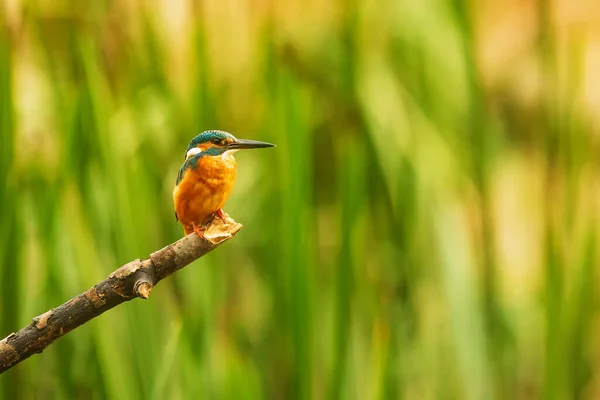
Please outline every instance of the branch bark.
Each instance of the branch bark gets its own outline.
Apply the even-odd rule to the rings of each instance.
[[[207,227],[202,238],[193,233],[152,254],[145,260],[137,259],[126,264],[112,273],[108,278],[63,304],[33,319],[30,324],[0,341],[0,374],[36,353],[40,353],[53,342],[74,329],[114,307],[137,297],[147,300],[153,287],[161,280],[171,275],[230,239],[243,227],[225,214],[225,219],[215,217]]]

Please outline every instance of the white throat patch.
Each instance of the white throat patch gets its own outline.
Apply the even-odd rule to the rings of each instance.
[[[239,150],[237,149],[226,150],[222,155],[222,159],[224,159],[224,160],[233,155],[233,153],[237,152]]]

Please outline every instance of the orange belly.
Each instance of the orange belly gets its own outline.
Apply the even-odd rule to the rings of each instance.
[[[185,234],[193,233],[193,224],[200,227],[210,216],[223,207],[232,190],[236,175],[236,162],[232,154],[224,154],[219,156],[205,156],[200,158],[195,169],[188,169],[184,174],[180,182],[173,191],[173,196],[175,211],[179,220],[183,224]]]

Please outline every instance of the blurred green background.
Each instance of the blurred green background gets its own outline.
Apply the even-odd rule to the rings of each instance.
[[[131,0],[94,2],[2,0],[0,20],[0,339],[27,324],[32,318],[82,292],[131,259],[144,257],[183,236],[174,219],[171,192],[189,140],[204,129],[224,129],[240,137],[277,143],[278,148],[238,153],[238,182],[224,210],[246,226],[236,238],[158,286],[147,301],[136,300],[95,319],[0,377],[0,398],[219,399],[531,399],[600,398],[600,340],[598,254],[600,107],[600,7],[595,1],[357,1]]]

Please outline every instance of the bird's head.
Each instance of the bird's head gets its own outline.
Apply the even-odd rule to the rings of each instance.
[[[228,132],[217,130],[210,130],[201,133],[192,139],[186,151],[186,160],[200,154],[203,156],[218,156],[228,151],[235,151],[243,149],[263,148],[276,146],[273,144],[252,140],[238,139]]]

